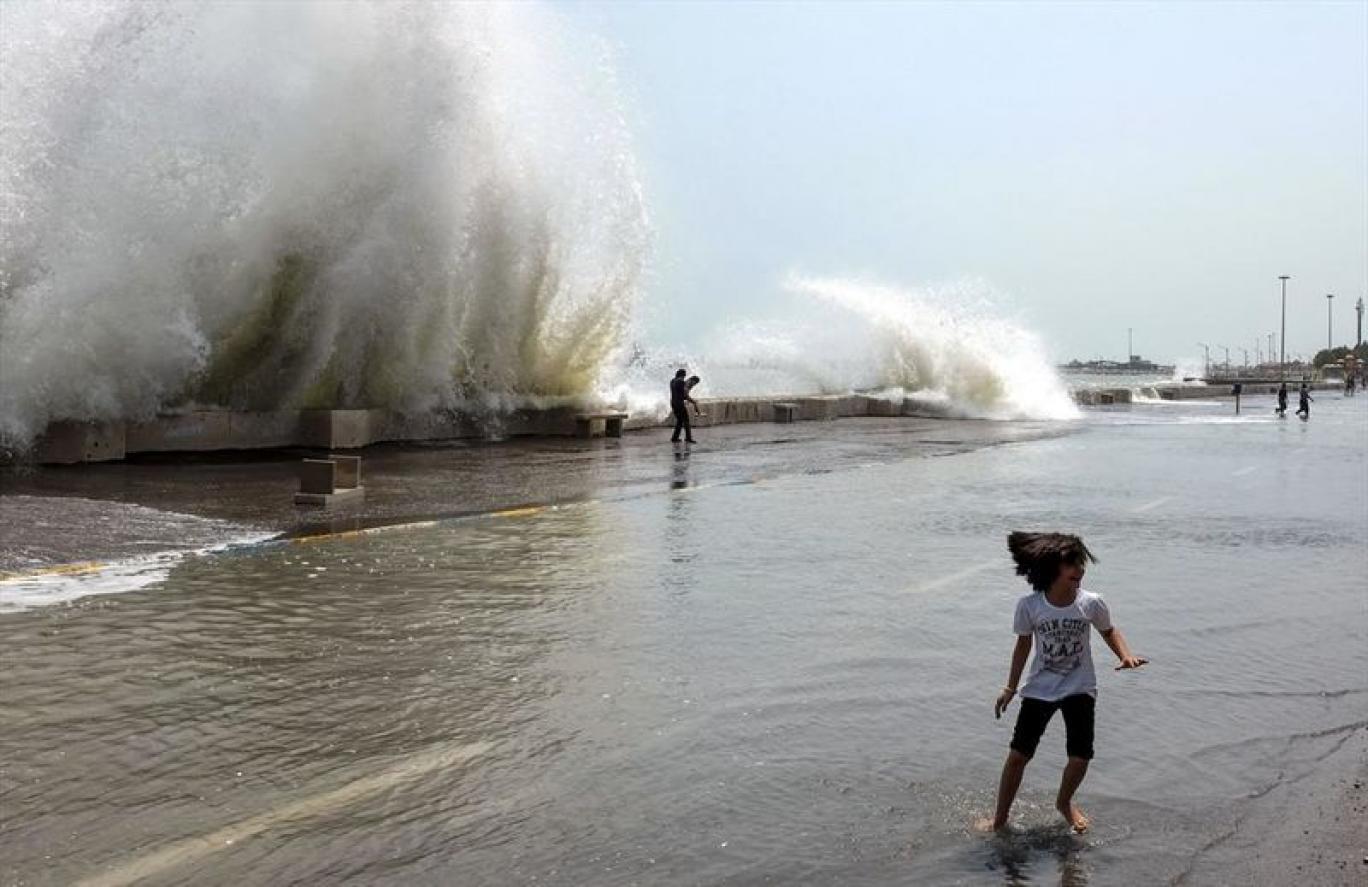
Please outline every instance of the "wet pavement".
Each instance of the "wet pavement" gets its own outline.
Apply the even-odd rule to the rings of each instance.
[[[121,463],[62,466],[23,466],[0,469],[0,571],[18,573],[68,563],[109,560],[257,533],[311,534],[514,508],[657,492],[678,482],[685,463],[691,484],[739,482],[785,474],[820,473],[856,465],[951,454],[980,447],[1069,433],[1070,426],[1059,423],[1014,423],[968,420],[862,418],[774,425],[757,423],[701,429],[697,445],[671,445],[666,429],[631,432],[618,439],[535,438],[422,445],[379,445],[352,452],[362,457],[363,499],[325,508],[295,506],[298,462],[326,454],[307,450],[143,456]],[[165,513],[143,512],[126,506],[141,506]]]

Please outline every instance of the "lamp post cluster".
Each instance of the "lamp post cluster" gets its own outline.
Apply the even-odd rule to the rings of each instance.
[[[1279,352],[1279,377],[1285,380],[1286,370],[1286,320],[1287,286],[1290,275],[1279,275],[1278,279],[1281,283],[1281,326]],[[1327,292],[1327,350],[1334,349],[1333,324],[1333,302],[1335,294]],[[1362,324],[1364,305],[1364,298],[1358,298],[1354,306],[1358,320],[1354,348],[1363,343]],[[1270,360],[1272,353],[1272,334],[1269,334]]]

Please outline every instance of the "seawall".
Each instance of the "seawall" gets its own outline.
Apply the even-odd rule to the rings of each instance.
[[[1131,387],[1101,388],[1082,388],[1074,390],[1073,395],[1076,402],[1082,405],[1100,405],[1129,404],[1134,402],[1137,391],[1153,390],[1161,400],[1186,400],[1224,398],[1233,398],[1233,383],[1199,384],[1157,383],[1159,384]],[[1280,383],[1265,381],[1242,381],[1242,396],[1276,394]],[[1313,391],[1339,390],[1343,383],[1317,381],[1307,383]],[[1300,382],[1289,382],[1289,393],[1294,397]]]
[[[609,407],[562,406],[520,409],[502,414],[481,414],[450,411],[410,414],[384,409],[245,411],[201,409],[170,412],[145,421],[89,422],[54,422],[36,443],[30,456],[40,464],[71,464],[120,460],[137,453],[202,452],[298,447],[348,451],[383,442],[489,439],[530,436],[572,436],[577,433],[577,415],[613,409]],[[709,399],[700,401],[702,416],[690,416],[697,427],[740,423],[806,421],[869,416],[892,417],[914,414],[902,401],[852,394],[848,395]],[[672,425],[670,418],[653,413],[629,415],[623,425],[629,430]],[[924,406],[914,415],[927,416]]]

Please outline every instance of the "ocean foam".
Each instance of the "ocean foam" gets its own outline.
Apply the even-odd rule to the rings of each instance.
[[[629,324],[649,239],[644,201],[611,67],[600,48],[574,37],[551,10],[527,3],[143,3],[3,4],[0,51],[0,439],[24,445],[53,420],[143,418],[170,404],[197,403],[245,409],[378,406],[412,410],[542,396],[576,396],[591,392]]]

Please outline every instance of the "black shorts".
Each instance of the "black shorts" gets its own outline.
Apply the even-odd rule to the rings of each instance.
[[[1028,758],[1032,757],[1045,730],[1056,710],[1062,711],[1066,729],[1066,747],[1068,756],[1088,760],[1093,758],[1095,699],[1091,694],[1077,694],[1055,701],[1048,701],[1026,697],[1022,697],[1019,713],[1010,747]]]

